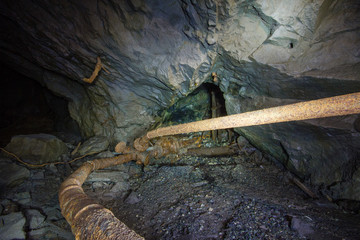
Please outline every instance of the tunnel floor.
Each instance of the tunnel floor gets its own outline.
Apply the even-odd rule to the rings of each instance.
[[[150,165],[143,167],[132,162],[92,173],[83,186],[86,193],[114,212],[115,215],[129,226],[147,239],[327,239],[360,239],[360,214],[347,212],[325,198],[312,199],[290,180],[290,174],[269,161],[257,149],[246,149],[237,156],[216,157],[172,156],[152,161]],[[16,231],[23,231],[27,239],[74,239],[70,231],[70,227],[61,215],[57,197],[57,192],[62,181],[84,162],[95,158],[112,156],[112,152],[107,151],[96,156],[88,157],[68,165],[51,165],[44,168],[30,169],[30,177],[19,185],[2,191],[0,202],[1,218],[23,221],[24,227]],[[15,162],[5,155],[1,154],[1,162]],[[0,229],[3,235],[6,228],[4,224]]]
[[[90,196],[100,199],[101,203],[112,210],[116,216],[147,239],[357,239],[360,234],[360,217],[346,212],[326,199],[311,199],[300,189],[289,181],[289,174],[285,171],[281,170],[255,152],[250,156],[223,157],[211,158],[185,156],[177,159],[164,159],[144,168],[143,172],[132,165],[126,169],[122,168],[125,174],[130,173],[128,181],[132,190],[117,198],[107,192],[105,185],[94,187],[94,182],[85,184],[84,188]]]

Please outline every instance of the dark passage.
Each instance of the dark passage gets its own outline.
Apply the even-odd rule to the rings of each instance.
[[[78,135],[80,134],[78,127],[75,121],[71,119],[67,106],[68,102],[61,97],[57,96],[46,88],[36,81],[21,74],[1,64],[0,70],[2,73],[1,80],[2,84],[0,90],[0,110],[1,114],[0,123],[0,146],[3,147],[10,142],[11,137],[16,135],[23,134],[52,133],[60,132]]]

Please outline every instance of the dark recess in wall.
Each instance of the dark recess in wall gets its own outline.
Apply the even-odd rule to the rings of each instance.
[[[206,88],[209,93],[210,97],[211,96],[211,92],[214,92],[215,96],[215,100],[217,105],[218,115],[217,117],[226,116],[227,114],[225,106],[225,100],[223,94],[223,93],[218,86],[212,83],[203,83],[202,86]]]
[[[0,110],[1,114],[0,123],[0,146],[2,147],[6,145],[14,135],[26,134],[47,133],[64,132],[79,135],[79,130],[77,124],[70,117],[67,107],[68,102],[64,99],[55,95],[36,81],[21,74],[1,64],[0,69],[2,73],[1,81],[2,85],[0,89]]]

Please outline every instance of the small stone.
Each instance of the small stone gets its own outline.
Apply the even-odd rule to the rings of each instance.
[[[99,153],[104,151],[108,149],[109,145],[109,141],[107,137],[101,136],[96,136],[91,138],[90,138],[86,141],[79,147],[78,152],[79,155],[83,155],[93,153]]]
[[[108,185],[104,183],[106,182],[94,182],[92,183],[92,187],[94,190],[98,189],[102,189],[106,187],[104,186]]]
[[[31,202],[31,197],[29,192],[19,192],[21,193],[16,193],[14,197],[14,200],[20,204],[26,204],[30,202]]]
[[[38,172],[37,172],[33,174],[32,179],[35,180],[40,180],[44,179],[44,172],[42,171]]]
[[[10,213],[17,212],[19,211],[19,205],[14,202],[7,199],[1,201],[1,206],[3,207],[2,214],[6,215]]]
[[[45,239],[59,239],[72,240],[75,238],[74,237],[71,232],[65,230],[53,224],[49,223],[47,223],[46,226],[35,230],[33,230],[28,233],[29,239],[40,239],[38,240]]]
[[[208,181],[203,181],[199,182],[192,184],[192,187],[195,187],[193,188],[198,187],[208,184]]]
[[[297,231],[300,235],[305,237],[306,236],[312,234],[314,231],[311,224],[301,219],[294,217],[293,216],[291,223],[291,227],[292,229]]]
[[[114,154],[110,151],[106,151],[102,152],[96,155],[96,158],[105,158],[114,157]]]
[[[125,203],[130,204],[135,204],[141,201],[142,200],[138,195],[136,192],[131,192],[129,196],[126,198]]]
[[[57,167],[53,164],[51,164],[47,166],[48,170],[49,170],[53,173],[56,174],[58,171]]]
[[[58,205],[54,207],[47,206],[49,207],[44,207],[42,208],[47,217],[46,216],[47,220],[52,221],[60,221],[58,220],[63,219],[63,217],[60,210],[60,207]]]
[[[24,225],[26,221],[26,220],[21,212],[15,212],[7,215],[0,216],[0,222],[2,225],[0,229],[0,239],[4,240],[21,239],[25,239],[25,234],[23,230]]]
[[[116,193],[127,192],[130,188],[130,187],[129,183],[125,182],[119,182],[117,183],[111,188],[110,192]]]
[[[36,229],[40,227],[41,227],[45,220],[45,216],[41,214],[38,210],[34,209],[29,209],[31,210],[27,210],[27,215],[30,220],[29,224],[29,228],[32,229]]]
[[[129,175],[127,173],[114,171],[108,171],[104,170],[106,171],[98,171],[91,173],[86,181],[87,182],[120,182],[129,179]]]

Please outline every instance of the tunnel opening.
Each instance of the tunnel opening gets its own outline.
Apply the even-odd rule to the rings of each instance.
[[[0,146],[2,147],[9,143],[12,136],[19,135],[23,135],[44,133],[56,135],[61,138],[64,138],[64,135],[69,134],[80,137],[80,131],[76,122],[70,117],[67,106],[68,102],[63,98],[56,95],[38,82],[3,65],[0,68],[2,74],[2,86],[0,89],[0,109],[2,116],[0,119]]]
[[[158,128],[197,121],[226,116],[227,114],[223,93],[216,84],[209,82],[205,82],[195,89],[195,90],[185,97],[180,99],[168,108],[159,112],[157,120],[155,124],[149,129],[152,130]],[[227,129],[225,130],[218,130],[208,131],[200,133],[205,139],[207,137],[212,139],[212,144],[215,145],[231,143],[238,134],[233,131],[233,129]]]

